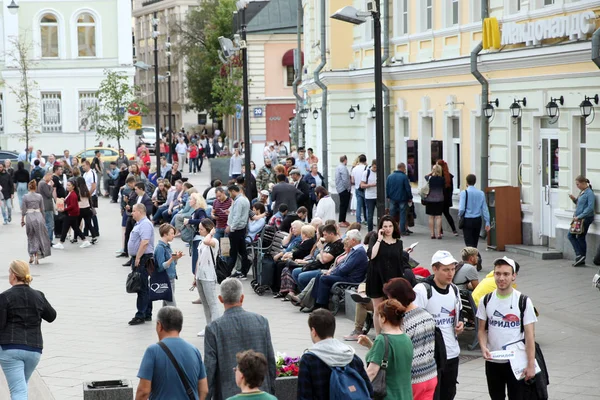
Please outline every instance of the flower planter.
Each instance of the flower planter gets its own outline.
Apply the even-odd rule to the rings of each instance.
[[[296,375],[287,377],[280,377],[276,378],[275,385],[275,395],[278,400],[297,400],[298,378]]]

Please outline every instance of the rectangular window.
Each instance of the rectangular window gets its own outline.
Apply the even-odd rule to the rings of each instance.
[[[544,0],[544,6],[554,5],[552,4],[554,4],[554,0]]]
[[[451,9],[452,13],[452,25],[458,25],[459,23],[459,1],[457,0],[452,0],[452,5]]]
[[[438,160],[442,160],[443,158],[443,141],[439,140],[432,140],[431,143],[431,163],[430,165],[432,166],[437,163]]]
[[[587,127],[585,118],[580,118],[580,161],[579,174],[584,175],[582,176],[587,176],[587,163],[586,159],[587,159],[586,155],[587,147]]]
[[[430,30],[432,29],[433,21],[433,0],[424,0],[426,1],[425,14],[425,30]]]
[[[41,118],[42,132],[47,133],[60,132],[62,129],[61,102],[61,94],[54,92],[41,92]]]
[[[410,182],[418,182],[418,140],[406,140],[407,152],[407,169],[408,175]]]
[[[289,87],[293,86],[293,83],[295,78],[295,74],[294,67],[292,66],[287,66],[286,69],[286,85]]]
[[[516,127],[517,131],[517,178],[518,186],[521,188],[523,184],[523,179],[522,175],[523,167],[523,152],[522,133],[521,118],[518,118]]]
[[[454,185],[455,189],[459,189],[461,181],[461,156],[460,149],[461,143],[460,126],[460,122],[459,118],[452,118],[452,162],[450,166],[451,172],[454,176]]]
[[[92,123],[91,116],[92,112],[97,105],[98,104],[98,100],[95,92],[79,92],[79,109],[78,124],[78,128],[80,132],[86,132],[91,130],[95,130],[94,124]]]
[[[521,9],[521,2],[520,0],[516,0],[516,11],[520,11]]]
[[[404,35],[408,34],[408,27],[409,23],[408,16],[408,0],[402,0],[402,19],[401,34]]]
[[[58,58],[58,25],[46,25],[40,27],[41,35],[42,58]]]

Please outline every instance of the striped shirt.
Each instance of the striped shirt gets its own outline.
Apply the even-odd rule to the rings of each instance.
[[[217,199],[214,200],[213,205],[213,210],[216,217],[216,228],[226,228],[227,224],[228,216],[225,212],[227,210],[231,207],[232,203],[232,199],[228,197],[225,201],[221,202]]]
[[[402,329],[411,339],[413,346],[413,358],[411,372],[412,380],[412,384],[422,383],[437,377],[437,370],[434,356],[435,342],[435,321],[429,313],[421,308],[415,308],[404,315]]]

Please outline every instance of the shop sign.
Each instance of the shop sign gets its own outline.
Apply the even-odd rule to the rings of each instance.
[[[568,36],[570,40],[585,39],[588,34],[592,33],[595,27],[595,14],[592,10],[580,13],[540,20],[532,21],[525,23],[505,22],[502,26],[501,45],[511,45],[523,43],[527,46],[538,45],[543,40],[560,38]]]

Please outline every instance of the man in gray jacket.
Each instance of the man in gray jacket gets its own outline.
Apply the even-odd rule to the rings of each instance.
[[[293,185],[287,182],[287,177],[283,174],[279,174],[277,177],[278,184],[273,187],[271,194],[271,198],[274,203],[273,210],[278,210],[280,204],[287,204],[289,212],[295,212],[297,209],[297,196],[304,194]],[[293,169],[294,173],[297,171]]]
[[[246,311],[242,307],[244,297],[242,284],[238,279],[228,278],[221,282],[219,299],[225,309],[223,316],[208,324],[205,329],[204,348],[204,361],[208,378],[209,392],[207,399],[224,400],[241,392],[236,383],[233,369],[237,366],[236,353],[251,349],[264,354],[267,360],[268,372],[260,389],[273,395],[276,375],[276,367],[268,320],[261,315]]]
[[[250,205],[249,201],[241,192],[239,186],[235,185],[230,185],[228,189],[231,198],[233,202],[229,212],[225,233],[228,234],[230,245],[229,270],[233,270],[239,254],[242,264],[242,268],[241,272],[236,272],[234,276],[245,280],[251,265],[247,255],[245,238],[249,217]]]

